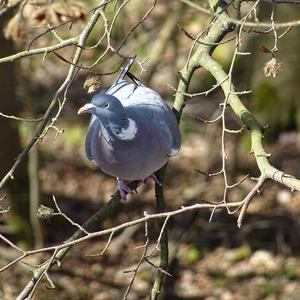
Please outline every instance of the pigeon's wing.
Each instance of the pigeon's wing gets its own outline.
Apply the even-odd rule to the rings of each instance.
[[[168,105],[167,107],[163,112],[163,117],[161,117],[157,114],[153,115],[155,116],[156,123],[160,124],[160,129],[163,133],[166,139],[169,140],[170,144],[170,150],[168,154],[170,157],[175,156],[177,155],[180,149],[181,143],[181,137],[177,121],[174,114]]]
[[[100,126],[101,126],[100,122],[96,116],[92,115],[88,129],[88,130],[85,142],[85,150],[87,157],[90,161],[94,162],[95,160],[92,153],[92,144],[93,140],[99,132]]]
[[[138,86],[139,85],[134,84],[130,84],[125,80],[123,80],[118,83],[110,88],[106,91],[107,94],[112,95],[119,99],[123,106],[127,106],[128,104],[128,100],[131,98]]]
[[[175,115],[167,103],[162,99],[158,93],[151,89],[147,87],[143,86],[138,86],[129,100],[130,104],[128,105],[149,106],[149,110],[153,110],[153,117],[156,123],[160,124],[160,127],[166,138],[169,138],[171,141],[171,146],[169,156],[173,156],[177,155],[180,149],[181,143],[181,137],[177,121]]]
[[[161,130],[165,136],[166,139],[170,141],[170,149],[169,156],[175,156],[179,152],[181,144],[181,137],[177,121],[175,116],[173,112],[166,102],[162,99],[158,93],[151,89],[147,87],[143,86],[137,86],[133,84],[127,84],[127,85],[118,90],[114,95],[121,101],[126,110],[130,111],[134,110],[137,112],[145,114],[145,118],[152,118],[156,124],[159,124]]]
[[[120,82],[124,79],[126,75],[134,82],[139,85],[140,84],[144,85],[133,75],[129,71],[135,60],[136,56],[135,54],[135,57],[134,57],[130,59],[125,67],[121,67],[121,70],[118,76],[112,85],[113,86],[117,85]]]
[[[175,156],[177,155],[180,149],[181,145],[181,136],[178,124],[175,115],[168,105],[166,103],[166,108],[164,112],[164,120],[162,125],[161,128],[163,128],[164,132],[170,136],[172,141],[172,146],[170,151],[169,154],[170,157]]]
[[[154,118],[155,123],[159,124],[162,131],[167,139],[170,139],[170,149],[169,156],[175,156],[179,152],[181,144],[181,137],[176,118],[170,107],[168,105],[160,96],[157,92],[145,86],[136,78],[135,79],[134,83],[129,83],[125,80],[120,81],[106,91],[106,93],[115,96],[121,102],[125,109],[129,111],[134,110],[140,113],[142,112],[151,115],[147,117]]]
[[[141,105],[156,105],[160,107],[167,107],[167,104],[161,99],[160,95],[153,90],[149,88],[144,86],[142,83],[138,84],[134,83],[129,83],[124,79],[117,84],[108,89],[105,93],[115,96],[121,102],[124,107],[134,106]]]

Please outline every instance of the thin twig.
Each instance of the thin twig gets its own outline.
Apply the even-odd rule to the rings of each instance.
[[[138,271],[142,263],[147,255],[148,247],[150,240],[149,241],[148,228],[148,223],[146,220],[145,225],[145,235],[146,241],[144,245],[144,250],[141,257],[136,266],[134,270],[130,270],[135,274],[132,277],[131,281],[126,290],[124,295],[123,300],[126,300],[128,296],[132,286],[134,282]],[[146,215],[146,213],[143,214]]]
[[[77,223],[75,222],[69,217],[64,213],[61,210],[57,203],[56,199],[54,195],[52,195],[52,198],[56,208],[58,212],[59,213],[54,213],[54,215],[59,215],[66,219],[69,223],[76,227],[80,230],[86,234],[88,234],[90,233]]]
[[[167,212],[160,213],[154,214],[147,214],[146,216],[130,221],[126,222],[114,227],[107,229],[94,232],[91,232],[88,234],[79,238],[73,239],[64,243],[56,245],[33,250],[28,251],[24,252],[24,254],[17,258],[12,262],[5,266],[0,269],[0,273],[1,272],[5,271],[13,265],[27,257],[40,253],[47,252],[54,250],[68,249],[75,245],[79,244],[85,241],[99,237],[104,235],[111,234],[112,231],[117,232],[122,230],[128,227],[134,226],[149,220],[171,218],[177,215],[196,210],[201,209],[214,209],[212,208],[221,209],[226,208],[226,206],[231,207],[238,207],[245,202],[239,201],[237,202],[231,202],[226,204],[222,203],[211,204],[207,203],[198,203],[193,205],[182,207],[179,209]],[[77,231],[76,236],[80,235]],[[119,194],[116,200],[119,199]],[[86,226],[83,227],[86,228]]]
[[[263,185],[266,179],[262,174],[255,186],[252,189],[244,199],[243,202],[244,202],[241,209],[237,222],[238,227],[240,228],[242,224],[243,219],[251,201],[255,196],[255,195],[259,193],[261,188]]]
[[[218,16],[218,13],[214,12],[203,7],[189,0],[181,0],[181,1],[194,8],[206,14],[213,16]],[[273,27],[272,23],[257,22],[244,22],[244,25],[247,26],[258,28],[271,28]],[[300,20],[296,20],[294,21],[284,22],[280,23],[280,22],[275,24],[275,29],[293,26],[299,26],[300,24]],[[242,24],[241,20],[234,19],[227,16],[227,20],[233,23],[233,24],[240,25]],[[286,3],[288,2],[283,2]]]
[[[35,119],[29,119],[25,118],[17,117],[13,115],[8,115],[0,112],[0,116],[6,118],[15,120],[19,121],[30,122],[39,122],[43,120],[43,117]]]

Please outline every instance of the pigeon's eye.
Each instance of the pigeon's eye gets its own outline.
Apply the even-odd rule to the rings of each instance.
[[[109,108],[109,104],[107,102],[104,106],[105,108]]]

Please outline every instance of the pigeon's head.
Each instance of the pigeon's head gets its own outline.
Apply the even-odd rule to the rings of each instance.
[[[97,116],[101,120],[116,121],[124,119],[128,119],[125,111],[124,108],[119,100],[115,97],[111,95],[103,93],[94,96],[92,99],[91,103],[86,104],[78,110],[78,114],[87,113],[93,114],[93,115]]]

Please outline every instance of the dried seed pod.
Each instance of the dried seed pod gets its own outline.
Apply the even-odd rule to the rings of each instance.
[[[53,209],[49,207],[43,205],[39,205],[41,206],[39,207],[37,212],[37,216],[42,219],[49,220],[53,215],[54,217],[55,213]]]
[[[49,23],[52,25],[58,25],[63,22],[70,20],[83,20],[86,14],[86,10],[84,4],[80,2],[76,2],[67,5],[63,3],[56,3],[50,4],[37,10],[32,14],[31,19],[34,24],[36,23],[40,25],[46,25]]]
[[[99,90],[101,86],[101,83],[100,76],[89,76],[84,83],[83,87],[86,89],[88,94],[95,92]]]
[[[276,77],[280,70],[281,64],[273,57],[271,60],[266,63],[263,69],[264,71],[265,76],[268,77],[272,76],[274,78]]]

